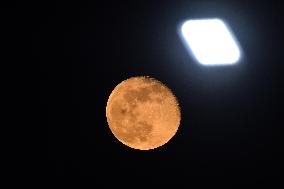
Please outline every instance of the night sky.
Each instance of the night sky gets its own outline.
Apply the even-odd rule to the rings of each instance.
[[[40,65],[40,103],[44,110],[43,126],[47,129],[47,166],[49,175],[91,175],[97,178],[109,178],[113,175],[165,181],[181,182],[192,176],[212,176],[235,175],[254,176],[279,175],[282,171],[283,133],[283,107],[280,102],[283,97],[283,45],[281,41],[283,22],[283,10],[280,1],[215,1],[187,0],[153,1],[92,1],[80,4],[64,3],[37,4],[33,10],[35,23],[33,28],[32,49],[33,56]],[[105,113],[106,103],[111,92],[116,85],[129,77],[143,75],[153,77],[166,84],[175,94],[180,104],[182,117],[178,132],[166,145],[151,151],[141,151],[132,149],[120,143],[112,134],[107,123]],[[177,32],[178,25],[186,19],[216,17],[225,20],[240,43],[244,56],[238,65],[207,67],[197,63],[184,46]]]

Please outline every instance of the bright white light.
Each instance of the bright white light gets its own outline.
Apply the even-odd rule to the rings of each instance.
[[[223,21],[219,19],[199,19],[197,20],[189,20],[183,23],[181,27],[181,33],[183,38],[184,38],[195,57],[201,64],[206,65],[216,65],[235,64],[239,60],[241,55],[240,50],[232,34],[229,29]]]

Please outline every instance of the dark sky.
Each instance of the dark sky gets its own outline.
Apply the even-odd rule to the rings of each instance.
[[[281,113],[280,99],[283,95],[283,45],[281,41],[283,22],[283,11],[280,1],[215,1],[187,0],[153,1],[93,1],[83,4],[70,4],[48,3],[35,5],[32,54],[40,65],[40,102],[44,109],[43,123],[47,126],[47,166],[49,175],[93,175],[97,178],[124,175],[128,177],[138,177],[151,180],[163,180],[180,181],[192,176],[205,176],[242,175],[248,176],[279,175],[281,170],[283,146],[283,113]],[[105,115],[105,108],[109,94],[116,85],[127,78],[142,75],[148,75],[161,81],[172,89],[180,103],[182,116],[180,128],[174,138],[167,144],[153,151],[137,151],[123,145],[115,139],[108,127]],[[233,31],[243,50],[243,58],[239,64],[234,66],[204,67],[193,60],[177,34],[177,27],[184,19],[217,17],[225,20]]]

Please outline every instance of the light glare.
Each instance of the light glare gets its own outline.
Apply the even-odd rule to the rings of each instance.
[[[181,33],[184,39],[193,53],[198,62],[204,65],[214,65],[235,64],[239,60],[241,55],[240,50],[233,36],[230,32],[228,28],[222,20],[218,19],[202,19],[200,20],[190,20],[183,23],[181,27]]]

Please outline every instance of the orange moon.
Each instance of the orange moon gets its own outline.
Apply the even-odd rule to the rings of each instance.
[[[123,81],[115,87],[109,97],[106,108],[106,116],[109,127],[114,136],[122,143],[132,148],[142,150],[147,150],[154,149],[167,143],[176,133],[180,124],[181,116],[180,110],[177,99],[170,89],[159,81],[153,78],[141,76],[137,77],[133,77]]]

